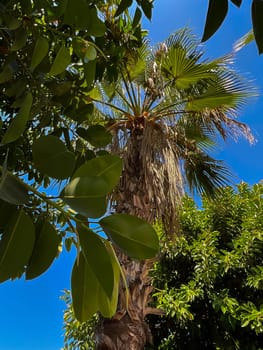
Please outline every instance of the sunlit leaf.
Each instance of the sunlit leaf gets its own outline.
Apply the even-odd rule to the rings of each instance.
[[[96,59],[97,55],[97,52],[94,46],[90,45],[88,45],[87,49],[86,47],[85,58],[87,58],[88,60],[92,60]]]
[[[61,196],[66,203],[73,209],[79,213],[86,217],[97,218],[103,215],[107,208],[106,195],[108,191],[108,186],[104,179],[100,177],[90,176],[84,177],[74,177],[72,181],[68,184],[62,192]]]
[[[118,263],[112,251],[112,248],[109,247],[110,243],[106,241],[106,245],[108,245],[108,252],[110,256],[112,268],[113,268],[114,280],[114,284],[112,293],[111,298],[107,296],[102,288],[100,288],[98,295],[99,305],[100,311],[103,316],[107,318],[111,317],[115,314],[118,302],[119,283],[120,277],[120,268]]]
[[[98,177],[103,179],[107,185],[107,192],[110,192],[117,184],[119,180],[122,170],[122,160],[118,156],[112,155],[104,155],[106,156],[101,156],[90,160],[84,164],[78,169],[76,171],[73,176],[73,179],[77,177],[81,177],[90,176]]]
[[[83,225],[78,225],[78,231],[81,248],[86,261],[89,265],[96,277],[101,287],[109,298],[111,298],[113,287],[114,282],[113,269],[111,263],[111,259],[107,249],[106,248],[100,237],[87,227]]]
[[[71,285],[72,301],[74,313],[79,322],[83,322],[91,318],[99,309],[99,303],[98,299],[99,285],[97,280],[92,270],[85,260],[83,253],[80,253],[76,260],[72,271],[71,280]]]
[[[114,214],[100,220],[100,224],[103,228],[105,232],[116,245],[120,247],[123,251],[133,258],[140,259],[145,259],[154,257],[157,254],[159,245],[157,235],[153,227],[145,221],[136,217],[125,214]]]

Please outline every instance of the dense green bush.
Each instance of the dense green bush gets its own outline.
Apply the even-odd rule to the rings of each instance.
[[[181,235],[172,242],[163,244],[161,258],[153,272],[154,282],[156,288],[155,299],[157,306],[165,310],[166,316],[160,317],[154,316],[149,319],[154,337],[154,349],[226,349],[258,350],[263,349],[263,199],[263,183],[256,185],[251,188],[242,182],[236,192],[230,187],[222,190],[214,200],[203,199],[203,210],[198,209],[192,200],[187,197],[184,201],[181,213]]]
[[[221,190],[215,200],[203,198],[203,208],[198,209],[193,200],[189,198],[184,199],[180,217],[181,234],[172,242],[163,241],[159,261],[152,272],[155,291],[153,303],[165,311],[165,316],[152,316],[148,318],[153,334],[153,349],[182,350],[192,349],[227,350],[263,350],[263,183],[250,187],[242,182],[235,191],[230,187]],[[70,301],[69,295],[65,295],[68,308],[64,315],[65,349],[93,349],[93,334],[94,326],[98,319],[81,324],[74,318]]]

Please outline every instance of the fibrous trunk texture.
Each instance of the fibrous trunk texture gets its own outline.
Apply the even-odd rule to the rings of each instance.
[[[164,130],[154,128],[145,122],[142,117],[130,132],[130,136],[125,148],[123,172],[115,199],[115,206],[116,212],[130,214],[142,218],[151,223],[165,212],[164,205],[169,206],[170,199],[174,200],[178,190],[182,186],[173,187],[172,193],[168,190],[171,177],[175,176],[174,166],[177,162],[176,156],[173,152],[168,141],[158,136]],[[127,304],[125,285],[121,283],[119,291],[118,310],[112,319],[102,319],[96,331],[96,350],[143,350],[146,344],[151,342],[151,332],[145,320],[146,314],[161,314],[160,310],[149,307],[152,289],[149,272],[153,265],[154,260],[136,261],[131,259],[116,248],[117,255],[124,272],[129,290],[129,299]],[[176,206],[173,202],[172,210]],[[164,169],[164,164],[169,167]],[[172,155],[172,159],[167,158]],[[164,203],[165,198],[168,203]]]

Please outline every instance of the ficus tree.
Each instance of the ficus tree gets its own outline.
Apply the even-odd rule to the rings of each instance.
[[[151,17],[152,4],[149,0],[138,1],[134,16],[123,14],[121,1],[9,1],[0,2],[0,69],[1,99],[0,106],[1,116],[0,147],[1,169],[0,197],[1,201],[0,282],[25,275],[26,279],[33,279],[46,271],[60,251],[62,243],[69,250],[72,244],[77,247],[77,257],[72,274],[72,288],[75,294],[75,313],[83,320],[94,312],[85,307],[87,283],[101,300],[94,301],[94,311],[100,310],[107,317],[115,311],[119,276],[122,272],[112,247],[114,236],[119,247],[130,246],[131,254],[138,259],[152,257],[158,252],[158,238],[153,228],[143,220],[129,215],[107,215],[107,197],[118,182],[122,169],[122,161],[120,157],[111,154],[106,150],[113,137],[103,125],[105,120],[98,120],[92,97],[95,82],[102,78],[112,84],[119,75],[119,64],[136,54],[144,36],[140,23],[142,12]],[[107,240],[96,233],[103,228],[104,232],[108,232]],[[90,228],[91,220],[96,218],[95,227]]]

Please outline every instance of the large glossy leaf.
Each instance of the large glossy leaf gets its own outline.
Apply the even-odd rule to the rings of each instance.
[[[263,4],[262,0],[253,0],[252,5],[252,16],[253,28],[255,39],[257,44],[258,50],[260,54],[263,52]]]
[[[118,156],[112,155],[105,155],[92,159],[84,164],[74,173],[73,178],[80,177],[93,176],[98,177],[102,179],[106,182],[107,186],[107,193],[111,191],[117,184],[119,180],[122,170],[122,160]]]
[[[108,145],[111,141],[112,140],[112,136],[111,133],[106,130],[107,129],[100,125],[92,125],[87,129],[86,136],[86,140],[92,145],[96,147],[104,147]]]
[[[36,42],[33,53],[31,61],[30,69],[33,70],[38,66],[48,53],[49,49],[49,44],[47,39],[43,37],[39,37]]]
[[[86,321],[92,317],[99,309],[99,303],[98,299],[99,285],[97,280],[92,270],[86,261],[82,253],[80,253],[75,262],[72,272],[71,279],[71,283],[72,303],[75,316],[80,322]]]
[[[21,205],[26,204],[28,203],[30,198],[27,190],[23,184],[13,176],[8,174],[5,174],[2,179],[0,185],[0,198],[5,201],[12,204],[17,205]]]
[[[63,45],[62,44],[59,50],[51,67],[49,74],[52,76],[54,76],[63,73],[71,61],[71,57],[69,52],[67,48]]]
[[[35,231],[33,223],[30,217],[21,209],[19,212],[15,213],[8,223],[5,229],[2,237],[0,243],[0,283],[10,278],[14,278],[20,275],[24,270],[25,265],[27,264],[31,256],[35,240]]]
[[[37,277],[46,271],[52,263],[55,258],[56,258],[61,240],[57,233],[56,229],[46,220],[42,224],[37,227],[39,232],[36,231],[36,240],[30,260],[26,270],[26,279],[32,279]]]
[[[89,265],[96,277],[101,287],[109,298],[111,298],[114,283],[114,279],[113,270],[111,262],[111,258],[105,246],[100,237],[87,227],[84,225],[78,225],[78,231],[81,248],[86,261]]]
[[[226,16],[228,11],[228,0],[209,0],[209,5],[207,14],[206,19],[205,27],[202,39],[202,41],[205,41],[209,39],[218,29],[220,27]]]
[[[25,129],[27,121],[29,120],[32,103],[33,99],[32,94],[28,92],[25,97],[23,101],[19,111],[12,121],[4,135],[1,143],[6,144],[12,142],[16,140],[21,136]]]
[[[74,153],[68,151],[64,143],[58,138],[49,134],[48,136],[43,136],[37,139],[33,144],[32,148],[33,160],[35,167],[43,173],[51,177],[58,179],[64,179],[70,176],[74,170],[75,164],[75,158]]]
[[[72,181],[68,184],[62,192],[61,196],[68,205],[79,213],[87,217],[96,218],[101,217],[105,212],[107,208],[106,195],[108,191],[108,186],[106,182],[102,178],[93,176],[87,177],[74,177]]]
[[[114,280],[114,284],[112,294],[110,298],[106,295],[102,288],[100,289],[98,294],[99,308],[102,315],[107,318],[110,318],[115,314],[118,302],[119,283],[120,277],[120,267],[112,251],[112,248],[109,247],[110,243],[108,241],[107,244],[109,248],[108,251],[110,255],[112,268],[113,268]]]
[[[158,238],[156,233],[153,227],[145,221],[136,217],[125,214],[114,214],[100,220],[100,224],[103,228],[105,232],[115,244],[121,248],[128,255],[133,258],[140,259],[145,259],[154,257],[158,251]]]

